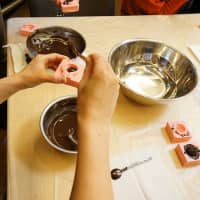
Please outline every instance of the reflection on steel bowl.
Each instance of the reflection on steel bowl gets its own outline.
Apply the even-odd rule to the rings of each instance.
[[[44,110],[41,116],[40,122],[40,126],[42,134],[48,143],[53,147],[63,152],[70,153],[77,153],[77,137],[76,133],[77,129],[77,123],[76,102],[76,97],[72,96],[68,96],[66,97],[62,97],[50,103]]]
[[[144,39],[131,39],[122,42],[114,47],[111,51],[109,57],[109,61],[114,71],[120,82],[121,88],[125,95],[134,100],[140,103],[149,105],[152,104],[162,104],[167,103],[180,98],[190,93],[197,85],[198,79],[196,70],[194,66],[190,60],[184,55],[175,49],[163,43],[156,41]]]

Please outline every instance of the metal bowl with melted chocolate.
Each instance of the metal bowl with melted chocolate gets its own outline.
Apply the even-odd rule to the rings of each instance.
[[[68,96],[66,97],[62,97],[52,102],[46,107],[42,113],[40,120],[40,126],[42,134],[46,140],[50,145],[56,149],[66,153],[77,153],[77,137],[76,133],[77,129],[77,120],[76,115],[77,117],[76,106],[76,97],[72,96]]]
[[[57,53],[62,54],[71,58],[75,58],[77,56],[72,49],[74,48],[81,54],[85,50],[86,46],[86,44],[85,40],[82,35],[78,32],[70,28],[63,27],[57,26],[54,26],[50,27],[42,28],[38,29],[27,38],[26,45],[29,52],[32,57],[37,56],[35,55],[40,54]]]

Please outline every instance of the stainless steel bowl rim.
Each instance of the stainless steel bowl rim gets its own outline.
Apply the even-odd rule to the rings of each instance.
[[[64,149],[60,147],[59,147],[52,142],[51,141],[47,136],[44,129],[43,125],[44,119],[46,113],[49,109],[51,107],[56,103],[62,100],[71,98],[75,98],[78,96],[73,95],[70,95],[66,96],[60,97],[52,101],[46,106],[42,112],[42,114],[40,118],[40,127],[42,134],[45,139],[50,145],[56,149],[65,153],[77,154],[77,151],[73,151]]]
[[[140,41],[145,42],[153,42],[162,44],[167,45],[165,46],[174,50],[179,53],[185,57],[191,62],[193,66],[195,66],[193,62],[183,53],[175,48],[171,46],[166,44],[165,42],[158,40],[151,39],[147,38],[128,38],[130,39],[123,40],[120,42],[114,45],[114,47],[110,50],[108,58],[108,61],[110,64],[112,68],[111,62],[111,58],[116,49],[120,47],[122,45],[127,43]],[[184,96],[169,99],[159,98],[153,98],[149,96],[143,95],[135,91],[130,90],[126,85],[121,82],[120,78],[117,77],[120,84],[128,90],[135,93],[136,94],[141,96],[145,98],[147,98],[153,101],[155,100],[159,100],[159,101],[164,103],[165,102],[173,100],[177,100],[183,98]],[[199,79],[197,75],[197,82],[193,90],[188,93],[187,95],[193,92],[197,85],[198,85]],[[197,71],[195,67],[193,67],[193,69],[195,72],[196,75],[197,73]]]

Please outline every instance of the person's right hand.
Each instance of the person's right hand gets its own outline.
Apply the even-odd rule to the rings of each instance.
[[[119,89],[119,85],[116,77],[111,67],[100,55],[96,54],[91,54],[87,59],[87,65],[82,79],[80,82],[78,90],[78,120],[80,120],[105,123],[110,122],[116,103],[118,97]]]

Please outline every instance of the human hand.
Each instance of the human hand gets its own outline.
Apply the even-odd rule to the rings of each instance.
[[[110,122],[116,103],[118,97],[119,89],[119,85],[116,77],[110,66],[100,55],[96,54],[91,54],[87,59],[87,65],[82,79],[80,82],[78,90],[78,101],[77,105],[78,109],[78,119],[83,120],[81,119],[92,121],[98,121],[102,123],[106,122]]]
[[[53,53],[51,54],[41,55],[37,55],[25,68],[25,69],[17,74],[21,79],[24,85],[24,88],[28,88],[33,87],[45,82],[59,83],[63,83],[64,80],[60,80],[56,78],[55,73],[55,69],[59,64],[65,57],[65,56],[59,54]]]

